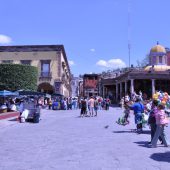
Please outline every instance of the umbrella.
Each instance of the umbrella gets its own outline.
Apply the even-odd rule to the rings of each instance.
[[[0,96],[4,97],[9,96],[16,96],[20,95],[16,92],[9,91],[5,90],[1,91],[0,92]]]
[[[34,91],[24,90],[20,91],[22,90],[20,90],[18,91],[19,95],[33,96],[45,96],[45,94],[41,92]]]
[[[3,104],[5,99],[6,98],[14,96],[16,96],[20,95],[16,92],[9,91],[5,90],[1,91],[0,92],[0,97],[3,98]]]
[[[57,93],[53,93],[52,96],[60,96],[60,97],[64,96],[64,95]]]

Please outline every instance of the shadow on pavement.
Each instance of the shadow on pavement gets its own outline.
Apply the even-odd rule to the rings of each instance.
[[[161,162],[159,161],[164,162],[169,162],[170,164],[170,152],[167,152],[163,153],[155,153],[150,156],[150,158],[156,161],[158,161]]]
[[[143,130],[142,133],[139,134],[151,134],[151,131],[149,130]]]
[[[74,118],[88,118],[92,116],[87,116],[89,115],[85,116],[81,117],[83,116],[77,116]],[[92,117],[97,117],[95,116],[94,116]]]
[[[137,133],[136,130],[137,129],[131,129],[129,130],[117,131],[113,131],[113,133],[134,133],[141,134],[139,135],[144,134],[150,134],[150,130],[145,130],[140,133]]]
[[[18,121],[18,118],[14,118],[9,120],[7,121]]]
[[[119,131],[113,131],[113,133],[136,133],[136,131],[132,129],[131,130],[127,130]]]
[[[138,144],[138,146],[144,147],[148,147],[148,141],[141,141],[137,142],[133,142],[137,144]]]

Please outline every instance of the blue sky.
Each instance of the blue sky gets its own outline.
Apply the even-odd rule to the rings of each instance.
[[[34,45],[38,44],[42,45],[55,44],[63,44],[69,61],[72,73],[76,75],[93,72],[99,73],[103,70],[112,69],[129,65],[128,52],[128,0],[0,0],[0,14],[1,18],[0,35],[0,45]],[[142,60],[149,51],[152,46],[156,45],[157,40],[162,45],[166,47],[170,47],[170,39],[169,16],[170,0],[130,0],[131,4],[130,9],[131,13],[130,17],[131,29],[130,33],[131,47],[131,64],[137,65],[137,60]]]

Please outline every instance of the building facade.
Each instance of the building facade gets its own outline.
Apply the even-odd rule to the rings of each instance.
[[[37,88],[38,91],[45,92],[50,94],[55,93],[61,94],[67,97],[70,96],[71,88],[70,82],[71,78],[71,74],[67,58],[64,47],[63,45],[27,45],[23,46],[0,46],[0,63],[26,64],[37,67],[39,75],[38,79]]]
[[[99,77],[101,77],[97,74],[84,74],[83,79],[83,96],[89,97],[92,96],[98,96],[99,94]]]
[[[71,82],[72,96],[73,97],[79,97],[80,95],[80,82],[82,82],[82,78],[78,77],[72,77]]]

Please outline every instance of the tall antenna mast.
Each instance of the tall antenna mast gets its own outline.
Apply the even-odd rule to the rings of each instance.
[[[128,50],[129,64],[129,69],[131,64],[130,58],[131,60],[131,0],[128,0]]]

